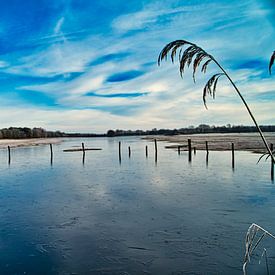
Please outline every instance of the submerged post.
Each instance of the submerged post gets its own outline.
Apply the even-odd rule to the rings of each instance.
[[[53,162],[53,151],[52,144],[50,144],[50,148],[51,158],[51,165]]]
[[[121,164],[121,142],[119,140],[119,161]]]
[[[191,139],[188,139],[188,153],[189,159],[188,157],[189,161],[190,163],[192,159],[192,150],[191,143]]]
[[[274,166],[275,164],[272,158],[271,159],[271,180],[274,181]],[[273,152],[273,148],[274,148],[272,143],[271,145],[270,143],[270,148],[272,153]]]
[[[8,146],[8,164],[12,163],[11,162],[11,153],[10,146]]]
[[[232,168],[234,171],[235,166],[235,162],[234,149],[234,143],[231,144],[232,156]]]
[[[128,147],[129,159],[131,156],[131,150],[130,146]]]
[[[193,148],[194,154],[195,156],[196,154],[196,147]]]
[[[178,155],[180,155],[180,146],[178,146]]]
[[[145,153],[147,159],[148,157],[148,146],[146,144],[145,149]]]

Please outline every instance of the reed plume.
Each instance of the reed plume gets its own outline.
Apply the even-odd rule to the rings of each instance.
[[[275,159],[259,126],[247,103],[237,87],[231,78],[224,69],[217,61],[215,58],[200,47],[195,44],[185,40],[176,40],[167,44],[162,50],[159,55],[158,60],[158,65],[160,65],[163,60],[167,60],[169,53],[173,64],[178,52],[179,64],[179,69],[180,75],[182,78],[186,67],[190,67],[193,62],[193,77],[194,83],[196,80],[195,78],[197,70],[201,65],[201,72],[205,73],[207,71],[208,65],[212,62],[217,65],[220,71],[212,76],[207,82],[204,87],[202,96],[204,105],[207,109],[206,100],[206,96],[208,95],[215,98],[217,84],[220,77],[225,76],[229,81],[235,90],[245,106],[259,133],[268,152],[268,153],[275,164]],[[275,53],[273,53],[270,62],[270,71],[273,64],[275,57]]]
[[[246,275],[247,273],[247,266],[251,259],[251,257],[256,248],[258,247],[260,243],[264,238],[264,237],[268,236],[274,239],[275,239],[275,236],[260,226],[254,223],[250,225],[246,234],[245,243],[245,253],[243,267],[243,274]],[[269,274],[269,270],[268,266],[266,248],[265,250],[265,247],[263,252],[262,257],[265,256],[266,268],[268,274]]]

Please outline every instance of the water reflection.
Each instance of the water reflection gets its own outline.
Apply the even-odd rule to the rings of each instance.
[[[155,154],[155,164],[144,158],[145,141],[131,138],[122,140],[124,145],[134,150],[134,158],[117,168],[118,143],[104,139],[85,140],[85,144],[104,148],[103,153],[93,152],[93,161],[87,161],[83,170],[78,152],[65,155],[61,149],[72,147],[80,142],[75,139],[55,147],[55,170],[49,167],[49,146],[13,150],[13,164],[10,169],[6,169],[6,149],[0,152],[5,168],[0,165],[0,195],[1,219],[0,274],[39,274],[43,273],[52,274],[96,274],[100,273],[141,274],[145,271],[152,274],[180,274],[184,273],[211,274],[237,274],[242,272],[242,262],[244,251],[244,236],[250,222],[258,222],[271,231],[275,228],[274,213],[275,192],[270,182],[270,162],[263,162],[256,166],[257,155],[246,152],[236,152],[238,168],[233,175],[229,167],[231,152],[211,152],[212,161],[205,167],[205,152],[198,151],[191,165],[188,165],[188,155],[183,153],[179,159],[176,152],[164,149],[164,144],[159,142],[158,147],[159,155]],[[264,243],[271,261],[275,255],[273,243]],[[85,154],[82,154],[82,165],[85,161]],[[253,270],[260,267],[252,264]]]

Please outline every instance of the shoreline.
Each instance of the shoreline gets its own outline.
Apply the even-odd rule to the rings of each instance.
[[[52,144],[56,144],[60,143],[65,139],[63,138],[32,138],[30,139],[0,139],[0,149],[4,149],[8,147],[6,146],[10,146],[10,148],[25,147],[35,146]]]
[[[214,134],[199,134],[187,135],[165,136],[159,136],[159,135],[148,137],[144,137],[143,139],[152,141],[155,139],[158,141],[166,142],[167,144],[166,149],[170,149],[177,150],[179,146],[187,146],[187,140],[191,139],[192,144],[192,148],[196,146],[196,150],[206,150],[206,140],[208,144],[209,151],[227,151],[231,150],[231,144],[234,143],[235,151],[248,151],[256,153],[265,153],[266,149],[260,136],[254,133],[249,134],[245,133],[237,134]],[[275,144],[275,135],[266,133],[265,136],[268,144],[272,143]],[[187,147],[184,147],[179,150],[188,151]]]

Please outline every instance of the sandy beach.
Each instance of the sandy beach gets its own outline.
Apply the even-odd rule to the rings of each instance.
[[[234,143],[235,150],[240,150],[251,151],[257,153],[262,153],[266,151],[262,140],[258,133],[253,133],[250,134],[246,133],[241,133],[239,134],[202,134],[186,135],[166,136],[162,136],[146,137],[145,139],[151,140],[156,139],[159,141],[163,141],[167,142],[167,149],[176,149],[180,146],[184,146],[180,150],[187,150],[187,140],[191,139],[192,143],[192,147],[196,147],[197,150],[205,150],[206,146],[206,140],[208,143],[208,147],[210,151],[214,151],[231,150],[231,144]],[[272,143],[275,144],[275,133],[266,133],[265,136],[268,144]]]
[[[20,147],[31,146],[35,146],[49,144],[56,144],[62,142],[63,139],[61,138],[35,138],[31,139],[0,139],[0,149],[3,148],[7,148],[5,147],[10,146],[11,148]]]

